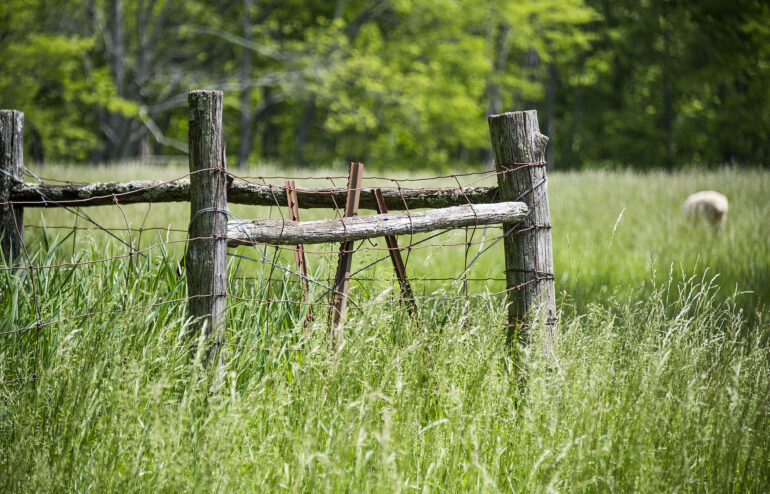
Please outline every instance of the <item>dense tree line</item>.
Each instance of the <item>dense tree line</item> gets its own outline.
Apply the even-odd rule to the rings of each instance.
[[[228,153],[241,164],[263,160],[311,166],[352,159],[395,167],[443,167],[489,160],[486,114],[514,109],[539,109],[541,129],[553,137],[549,158],[559,169],[599,164],[672,167],[695,163],[716,164],[727,162],[766,164],[770,161],[770,4],[762,0],[703,0],[696,2],[671,0],[4,0],[0,6],[0,106],[26,112],[27,157],[37,161],[109,161],[154,155],[182,154],[186,148],[186,92],[192,88],[224,89]]]

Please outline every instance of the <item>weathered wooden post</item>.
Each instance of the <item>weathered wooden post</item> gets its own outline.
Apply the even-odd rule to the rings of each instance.
[[[505,269],[509,301],[509,341],[516,337],[520,343],[527,344],[529,337],[525,318],[534,305],[545,312],[548,326],[548,338],[551,343],[555,335],[557,320],[556,316],[551,228],[544,155],[548,138],[539,132],[537,112],[533,111],[513,112],[490,116],[488,120],[493,151],[495,158],[500,197],[502,201],[523,201],[530,207],[527,217],[519,223],[503,223],[503,231],[507,234],[504,240]]]
[[[225,327],[227,248],[227,180],[222,129],[223,95],[222,91],[191,91],[188,96],[190,194],[190,206],[189,242],[187,247],[186,264],[190,316],[194,321],[192,328],[195,335],[205,330],[205,336],[210,340],[207,358],[209,366],[218,360],[218,368],[224,364],[223,346],[225,342]]]
[[[23,161],[23,136],[24,114],[18,111],[10,110],[0,110],[0,203],[0,247],[6,263],[10,266],[20,254],[24,240],[23,208],[19,206],[14,206],[9,203],[11,189],[18,183],[23,183],[24,166]]]

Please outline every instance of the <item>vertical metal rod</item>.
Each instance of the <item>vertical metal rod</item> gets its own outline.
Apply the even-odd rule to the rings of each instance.
[[[339,348],[342,338],[342,330],[340,326],[345,313],[354,245],[353,241],[346,241],[341,243],[339,254],[339,258],[334,287],[332,307],[332,323],[331,332],[333,349]],[[357,215],[360,198],[363,170],[363,163],[351,163],[344,217],[352,217]]]
[[[294,248],[295,261],[297,272],[302,275],[301,282],[303,289],[302,304],[307,300],[309,289],[308,275],[307,270],[304,249],[302,244],[298,244]],[[298,203],[295,184],[295,181],[286,181],[287,204],[291,221],[298,222],[299,218]],[[308,307],[305,317],[305,329],[311,321],[311,311],[312,307]]]

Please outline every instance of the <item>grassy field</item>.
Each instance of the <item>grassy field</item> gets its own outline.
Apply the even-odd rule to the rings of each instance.
[[[503,342],[504,300],[496,296],[422,301],[419,331],[395,300],[397,290],[387,261],[361,272],[363,280],[352,285],[351,296],[365,308],[348,312],[345,343],[336,358],[329,353],[325,313],[316,314],[311,332],[302,331],[303,309],[295,304],[228,301],[227,383],[219,394],[209,394],[211,378],[201,364],[202,341],[186,336],[185,303],[156,304],[186,296],[181,243],[151,250],[143,257],[34,272],[4,272],[0,332],[49,321],[85,313],[111,311],[0,337],[0,490],[7,491],[471,491],[485,492],[600,491],[767,491],[770,486],[770,336],[766,312],[770,298],[770,172],[726,168],[711,172],[650,173],[616,172],[552,173],[549,181],[558,303],[562,313],[557,348],[545,351],[541,325],[534,325],[532,345],[515,360]],[[76,238],[57,226],[74,225],[74,215],[64,211],[26,210],[28,246],[36,264],[124,255],[126,246],[98,231],[79,231]],[[99,208],[85,211],[98,223],[107,227],[144,226],[143,236],[118,234],[135,245],[184,238],[184,233],[149,228],[187,229],[188,204]],[[720,233],[684,220],[679,205],[690,192],[709,188],[721,191],[731,200],[727,223]],[[407,267],[412,278],[455,278],[465,269],[463,246],[412,249]],[[85,181],[175,177],[185,170],[127,166],[119,168],[45,167],[42,176]],[[265,265],[233,257],[228,292],[244,298],[266,298]],[[502,277],[502,256],[499,243],[479,258],[468,273],[471,278]],[[414,282],[418,296],[456,296],[464,287],[448,281]],[[324,280],[333,268],[335,245],[309,259],[314,278]],[[298,300],[297,287],[286,278],[271,285],[271,298]],[[275,209],[232,207],[238,217],[280,217]],[[354,270],[380,258],[382,251],[370,250],[355,255]],[[499,282],[469,282],[471,294],[502,289]],[[466,232],[458,231],[432,241],[463,243]],[[501,230],[473,234],[487,248]],[[319,218],[324,211],[301,211],[303,219]],[[254,249],[239,249],[241,256],[260,257]],[[249,174],[287,174],[270,168]],[[277,260],[291,267],[291,258],[283,253]],[[477,242],[468,253],[472,259],[481,247]],[[37,370],[38,381],[24,380]],[[451,179],[435,185],[457,185]]]

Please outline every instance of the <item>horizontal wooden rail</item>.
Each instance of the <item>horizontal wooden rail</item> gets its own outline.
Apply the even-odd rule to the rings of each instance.
[[[297,222],[278,220],[233,221],[228,222],[228,246],[246,245],[256,243],[265,243],[281,245],[332,243],[395,235],[425,232],[440,229],[503,223],[514,223],[525,218],[528,210],[526,204],[519,202],[503,202],[505,203],[469,205],[435,209],[411,213],[394,213],[305,222]]]
[[[114,204],[116,199],[120,204],[176,202],[189,201],[189,179],[174,181],[138,181],[82,184],[50,185],[27,183],[17,185],[11,191],[9,200],[25,207],[78,206],[97,206]],[[461,190],[454,188],[442,188],[420,189],[416,188],[384,189],[383,194],[387,208],[393,210],[448,207],[471,203],[480,204],[499,202],[497,187],[468,187]],[[287,206],[285,187],[235,181],[228,185],[228,203],[267,206]],[[339,187],[318,188],[296,188],[298,203],[301,208],[335,208],[344,206],[348,189]],[[362,188],[360,208],[375,210],[376,204],[373,195],[374,188]]]

